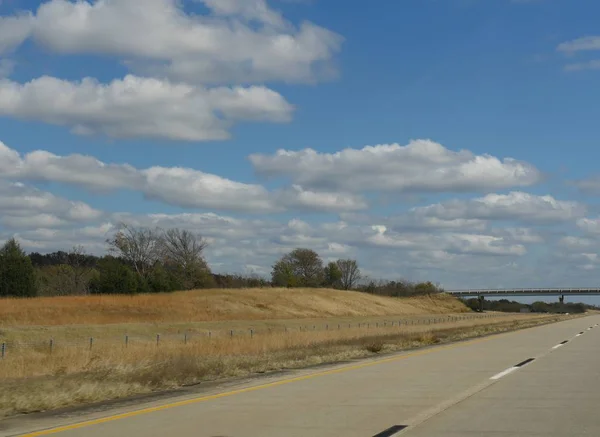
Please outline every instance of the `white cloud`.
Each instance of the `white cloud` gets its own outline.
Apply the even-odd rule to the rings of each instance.
[[[600,70],[600,60],[592,60],[585,62],[568,64],[564,67],[566,71],[572,71],[595,70]]]
[[[600,218],[594,218],[596,219],[588,218],[582,218],[577,221],[577,227],[582,230],[590,234],[600,234]]]
[[[22,119],[41,121],[52,124],[70,126],[73,132],[80,134],[102,134],[117,138],[136,137],[145,137],[193,141],[225,139],[229,137],[228,128],[236,121],[259,121],[282,122],[289,121],[293,108],[280,94],[262,86],[206,89],[157,79],[145,78],[129,75],[122,79],[116,79],[108,84],[102,84],[92,78],[86,78],[77,83],[46,76],[21,84],[6,79],[0,80],[0,115],[11,116]]]
[[[600,176],[596,175],[591,177],[576,181],[572,183],[575,186],[580,190],[585,193],[598,195],[600,192]]]
[[[598,243],[593,240],[589,238],[571,236],[567,236],[560,239],[558,243],[559,247],[566,249],[570,251],[580,251],[594,246],[598,246]]]
[[[301,208],[309,210],[337,212],[342,211],[353,211],[366,209],[368,206],[366,202],[362,197],[344,193],[304,190],[300,185],[294,185],[287,189],[281,190],[278,194],[277,204],[294,208]]]
[[[562,43],[558,45],[557,50],[561,52],[572,53],[582,51],[591,51],[600,50],[600,36],[587,36],[567,41]]]
[[[102,217],[103,213],[82,202],[70,201],[47,192],[19,183],[10,183],[0,179],[0,209],[2,213],[0,217],[0,225],[14,229],[49,228],[70,225],[98,220]]]
[[[353,192],[377,191],[414,192],[474,192],[487,191],[511,187],[532,185],[540,181],[542,174],[532,165],[509,158],[502,160],[489,155],[475,155],[468,151],[454,152],[430,140],[411,141],[406,147],[395,144],[388,145],[368,146],[362,149],[347,149],[333,154],[321,153],[311,149],[296,151],[279,150],[272,156],[256,154],[250,156],[250,160],[258,174],[267,177],[289,177],[296,183],[308,188],[331,189]]]
[[[261,23],[267,24],[277,28],[282,28],[286,27],[286,23],[281,14],[269,8],[265,0],[201,0],[206,6],[210,8],[215,15],[222,16],[240,16],[247,20],[255,20]]]
[[[593,255],[593,247],[581,247],[571,255],[560,246],[543,252],[538,266],[533,267],[525,245],[542,242],[534,229],[520,228],[495,229],[479,232],[440,230],[398,232],[376,222],[370,225],[355,225],[344,222],[309,223],[297,218],[284,222],[267,218],[255,219],[229,217],[213,213],[151,214],[146,215],[122,213],[103,217],[76,225],[52,228],[38,226],[44,225],[43,221],[27,223],[28,228],[18,228],[16,235],[28,250],[51,251],[82,244],[92,253],[102,253],[106,250],[105,239],[111,235],[119,222],[152,227],[179,227],[201,233],[211,243],[206,254],[211,267],[218,272],[246,272],[249,265],[254,266],[252,270],[268,274],[272,265],[277,258],[296,247],[307,247],[315,250],[327,261],[343,257],[356,257],[364,272],[369,272],[373,278],[425,280],[440,281],[449,288],[509,286],[545,286],[550,282],[565,285],[576,279],[580,284],[585,279],[573,275],[573,270],[582,271],[584,264],[594,264]],[[0,228],[0,239],[14,234],[8,234]],[[558,263],[552,256],[561,256]]]
[[[286,21],[278,12],[271,10],[265,0],[203,0],[213,14],[197,15],[185,12],[180,1],[172,0],[146,0],[142,11],[137,0],[111,0],[83,1],[49,0],[39,6],[33,17],[7,18],[14,21],[20,32],[8,32],[0,41],[7,47],[14,47],[28,35],[45,48],[61,54],[102,54],[123,58],[131,68],[193,83],[262,82],[272,80],[299,82],[313,80],[332,70],[331,59],[340,48],[343,39],[333,32],[308,22],[303,22],[297,27]]]
[[[16,64],[13,60],[5,58],[4,59],[0,58],[0,79],[10,76],[13,71]]]
[[[15,17],[0,17],[0,55],[9,52],[20,45],[30,34],[33,22],[31,15],[27,14],[23,14]]]
[[[516,220],[535,223],[570,221],[585,216],[586,209],[584,205],[571,201],[560,201],[549,195],[543,196],[538,196],[522,192],[511,192],[507,194],[489,194],[481,198],[466,200],[454,200],[423,207],[413,208],[412,212],[419,216],[434,217],[448,219]]]
[[[508,241],[519,243],[529,244],[534,243],[544,243],[544,238],[540,234],[533,229],[529,228],[517,227],[508,227],[504,228],[500,228],[492,229],[491,232],[494,236],[499,236]]]
[[[338,231],[332,229],[322,230],[331,238],[342,243],[358,246],[368,246],[409,251],[415,250],[420,251],[445,251],[451,253],[456,253],[486,255],[511,255],[520,256],[526,253],[525,247],[501,236],[486,235],[478,233],[444,232],[435,233],[418,231],[414,232],[398,232],[383,225],[373,225],[369,226],[341,226]]]
[[[104,192],[120,189],[126,189],[141,192],[145,197],[180,207],[268,213],[292,209],[333,212],[361,210],[368,206],[360,196],[341,193],[308,191],[299,186],[271,191],[260,185],[243,183],[189,168],[156,166],[145,169],[139,169],[127,164],[106,164],[91,156],[77,155],[59,156],[46,151],[34,151],[21,157],[19,153],[0,142],[0,177],[22,180],[44,181],[68,183],[95,191]]]

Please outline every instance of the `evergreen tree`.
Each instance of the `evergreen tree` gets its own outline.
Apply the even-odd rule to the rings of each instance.
[[[21,248],[18,242],[14,238],[7,241],[0,249],[0,296],[32,297],[37,295],[35,272],[31,260]]]

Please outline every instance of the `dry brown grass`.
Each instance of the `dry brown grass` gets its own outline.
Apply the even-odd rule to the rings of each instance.
[[[223,289],[201,290],[165,294],[92,296],[74,296],[21,299],[0,299],[0,326],[63,325],[86,324],[149,323],[173,323],[234,320],[255,320],[334,317],[339,316],[372,316],[449,313],[468,312],[467,308],[458,300],[447,295],[426,296],[400,299],[371,295],[357,292],[323,289],[266,289],[241,289],[231,290]]]
[[[251,339],[247,337],[198,337],[186,344],[179,341],[164,341],[159,347],[150,343],[131,344],[126,348],[121,344],[99,344],[91,351],[81,347],[56,346],[51,355],[47,347],[23,348],[14,351],[0,362],[0,415],[51,409],[167,389],[201,381],[220,379],[254,373],[364,357],[381,352],[387,352],[531,326],[566,318],[565,316],[507,315],[486,319],[476,319],[430,325],[359,329],[319,331],[296,331],[264,333]]]

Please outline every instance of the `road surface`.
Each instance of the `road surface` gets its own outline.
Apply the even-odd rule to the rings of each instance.
[[[411,437],[506,436],[600,436],[600,320],[600,316],[591,316],[526,330],[459,343],[435,347],[359,363],[297,372],[292,376],[250,381],[236,387],[216,388],[212,392],[114,410],[30,420],[22,419],[0,423],[0,436],[26,436],[93,437],[116,436],[139,437],[366,437],[407,436]]]

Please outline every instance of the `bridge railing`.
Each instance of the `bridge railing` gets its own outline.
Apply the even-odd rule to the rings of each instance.
[[[515,288],[511,289],[477,289],[455,290],[447,290],[446,292],[450,294],[459,295],[509,295],[528,294],[537,295],[535,294],[544,295],[561,295],[576,294],[580,295],[593,294],[600,294],[600,288]]]

